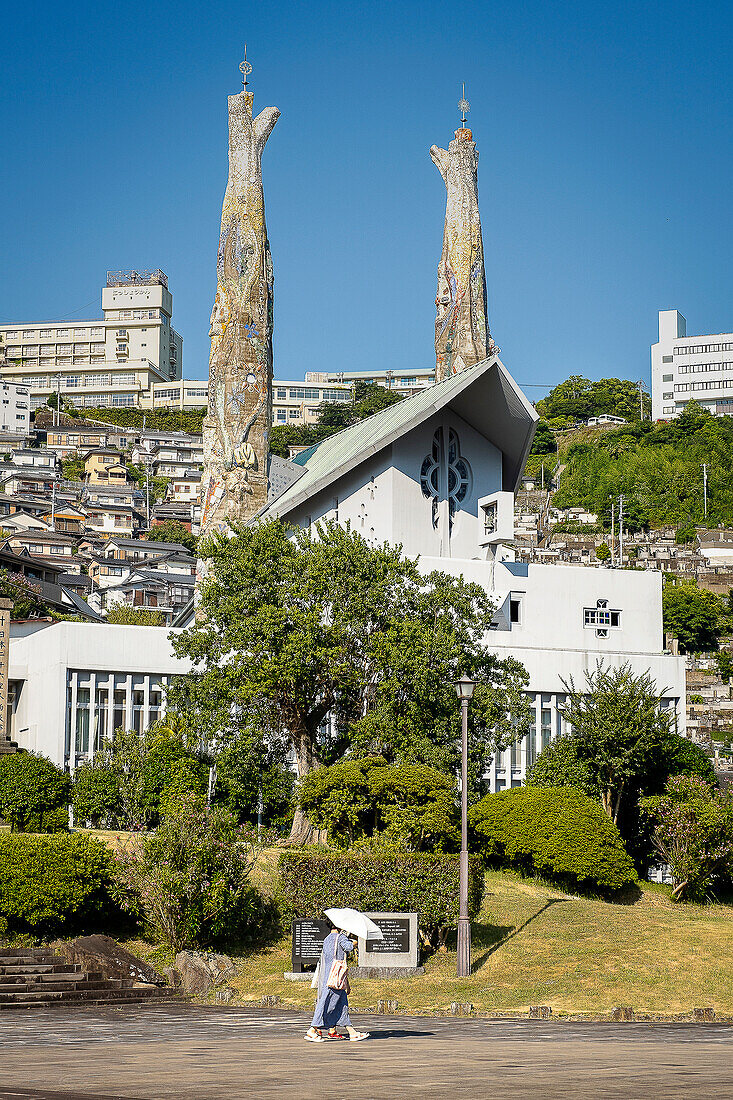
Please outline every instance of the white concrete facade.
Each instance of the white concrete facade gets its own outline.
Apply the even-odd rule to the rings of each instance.
[[[28,387],[3,380],[0,384],[0,431],[6,432],[20,433],[26,437],[30,431],[30,395]]]
[[[730,415],[733,411],[733,333],[688,336],[686,319],[676,310],[659,311],[659,341],[651,347],[652,419],[672,419],[680,415],[688,401],[695,400],[715,415]]]
[[[168,628],[105,625],[62,621],[55,623],[30,622],[13,624],[11,628],[10,666],[11,736],[23,747],[46,756],[59,766],[72,770],[92,755],[104,736],[120,726],[141,731],[164,713],[164,693],[171,676],[188,671],[188,662],[178,660],[171,651]]]
[[[297,499],[298,482],[267,510],[297,526],[312,528],[320,520],[333,520],[362,534],[370,544],[401,544],[406,555],[418,558],[421,571],[441,570],[482,585],[497,607],[495,627],[486,638],[487,647],[501,657],[513,657],[524,665],[529,675],[528,691],[536,712],[531,734],[492,761],[489,778],[492,791],[523,783],[527,768],[546,744],[563,730],[562,711],[570,679],[580,688],[600,660],[607,668],[628,664],[635,674],[649,673],[663,696],[663,706],[674,712],[677,730],[685,730],[685,660],[664,652],[660,573],[619,569],[525,564],[513,561],[513,507],[502,509],[503,498],[513,498],[514,485],[507,481],[505,459],[497,434],[492,439],[477,428],[481,404],[491,399],[476,383],[475,398],[464,391],[462,406],[453,401],[383,448],[364,436],[362,461],[304,499]],[[447,447],[447,470],[433,478],[437,438]],[[517,432],[528,432],[517,409]]]

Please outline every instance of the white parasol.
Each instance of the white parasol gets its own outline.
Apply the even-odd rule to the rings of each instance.
[[[351,934],[365,939],[380,940],[384,938],[381,930],[372,920],[362,913],[352,908],[333,908],[324,910],[325,916],[337,927]]]

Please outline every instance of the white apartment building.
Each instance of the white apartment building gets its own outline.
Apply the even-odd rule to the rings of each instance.
[[[352,384],[359,381],[381,385],[388,389],[395,389],[407,394],[411,394],[430,387],[435,383],[435,366],[423,368],[400,368],[371,371],[307,372],[305,377],[307,383],[317,382],[331,384]]]
[[[57,392],[77,406],[137,406],[154,384],[179,379],[182,371],[182,337],[171,327],[172,299],[164,272],[156,271],[107,272],[107,282],[101,293],[103,319],[96,321],[57,321],[9,325],[0,330],[0,377],[5,381],[17,383],[29,389],[31,409],[43,404],[51,394]]]
[[[307,372],[304,380],[291,380],[275,379],[273,383],[273,424],[312,424],[317,420],[319,408],[324,402],[352,402],[355,382],[360,381],[378,384],[408,395],[433,385],[435,380],[434,367],[426,370],[362,372]],[[206,407],[208,400],[208,386],[206,380],[182,380],[153,384],[149,392],[141,396],[140,407],[154,409],[174,407],[184,411]]]
[[[205,408],[208,404],[208,381],[204,379],[184,379],[180,378],[166,382],[154,382],[149,392],[143,396],[140,403],[142,408],[158,409],[163,408],[177,408],[182,411]]]
[[[0,424],[0,429],[3,433],[8,432],[17,433],[28,436],[30,428],[30,396],[28,386],[3,381],[0,386],[2,400]]]
[[[680,415],[688,401],[695,400],[715,415],[733,414],[733,333],[687,336],[686,331],[686,318],[676,310],[659,311],[659,341],[651,347],[651,390],[653,419],[670,419]]]

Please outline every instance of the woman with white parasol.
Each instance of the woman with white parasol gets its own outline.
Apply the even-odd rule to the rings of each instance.
[[[367,917],[353,908],[334,908],[323,911],[331,926],[331,931],[326,937],[312,985],[317,988],[318,994],[312,1024],[305,1036],[306,1040],[312,1042],[326,1042],[321,1029],[328,1028],[328,1040],[343,1040],[347,1037],[338,1029],[345,1028],[350,1041],[360,1041],[369,1037],[368,1033],[358,1031],[352,1026],[349,1014],[348,1001],[349,988],[345,958],[353,951],[356,945],[348,935],[382,939],[382,931]]]

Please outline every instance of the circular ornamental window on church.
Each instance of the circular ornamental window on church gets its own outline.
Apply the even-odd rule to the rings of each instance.
[[[456,505],[460,504],[465,498],[469,492],[471,480],[471,471],[468,462],[460,453],[460,446],[457,434],[453,430],[449,430],[449,438],[447,471],[448,481],[447,495],[451,503],[451,516]]]
[[[442,496],[448,499],[450,524],[452,528],[455,510],[469,493],[471,485],[471,469],[467,460],[461,455],[459,438],[455,430],[449,429],[448,433],[447,448],[443,447],[445,437],[443,428],[438,428],[434,434],[431,451],[422,462],[420,480],[423,495],[431,500],[433,528],[438,528],[438,502]],[[447,483],[442,491],[441,477],[444,464]],[[446,449],[445,464],[442,458]]]

